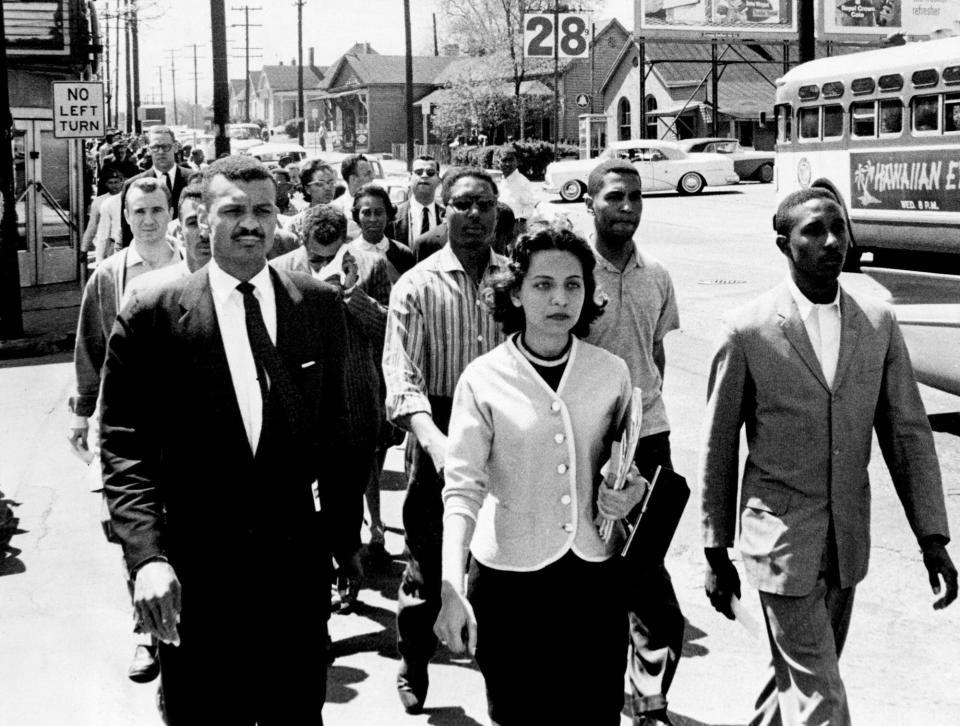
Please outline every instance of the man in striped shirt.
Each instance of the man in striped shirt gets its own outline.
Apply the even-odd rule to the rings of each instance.
[[[491,177],[479,169],[456,169],[445,176],[442,195],[449,235],[445,246],[400,277],[391,292],[383,364],[387,392],[386,405],[389,420],[409,432],[406,454],[407,495],[402,509],[408,560],[399,591],[397,625],[401,664],[396,685],[401,701],[408,714],[421,712],[428,687],[427,665],[438,643],[432,629],[440,608],[440,568],[442,533],[442,478],[452,397],[460,375],[469,362],[500,344],[505,338],[479,295],[488,274],[506,268],[507,260],[490,249],[497,220],[497,187]]]

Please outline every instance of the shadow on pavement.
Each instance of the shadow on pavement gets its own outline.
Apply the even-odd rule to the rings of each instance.
[[[701,640],[706,637],[707,633],[693,625],[688,619],[685,624],[684,637],[684,641],[682,649],[682,657],[686,658],[693,657],[701,657],[706,655],[710,652],[707,648],[693,641]]]
[[[482,724],[474,719],[468,716],[462,707],[444,707],[442,708],[425,708],[423,713],[429,715],[427,723],[437,726],[482,726]]]
[[[20,574],[26,571],[25,565],[18,557],[22,550],[10,545],[11,538],[18,534],[25,534],[24,530],[19,529],[19,519],[15,516],[12,508],[19,506],[19,503],[5,498],[2,491],[0,491],[0,577],[13,574]]]
[[[335,663],[328,668],[326,703],[346,703],[354,699],[358,694],[357,690],[349,686],[365,681],[369,675],[363,670],[346,666],[337,666]]]
[[[744,726],[741,724],[724,724],[709,722],[702,722],[698,720],[678,714],[672,711],[668,711],[668,714],[674,726]]]

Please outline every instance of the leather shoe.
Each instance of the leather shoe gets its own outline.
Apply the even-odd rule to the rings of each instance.
[[[146,683],[156,679],[160,671],[160,665],[157,655],[157,650],[156,646],[144,644],[140,644],[136,646],[134,657],[128,669],[128,676],[130,680],[139,683]]]
[[[420,664],[414,664],[402,659],[397,678],[397,689],[399,697],[405,711],[409,714],[417,714],[422,712],[424,703],[428,688],[429,682],[426,663]]]
[[[673,726],[665,710],[660,710],[637,714],[633,718],[633,726]]]

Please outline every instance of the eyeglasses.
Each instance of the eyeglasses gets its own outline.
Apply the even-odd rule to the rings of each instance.
[[[173,147],[173,145],[169,143],[158,143],[148,146],[149,150],[153,152],[160,153],[165,153],[170,151]]]
[[[332,180],[318,180],[312,181],[307,184],[308,187],[316,186],[322,188],[327,188],[335,185],[335,181],[331,179]]]
[[[413,169],[411,173],[415,175],[422,176],[433,177],[437,175],[436,170],[431,168],[421,168],[419,169]]]
[[[481,213],[488,212],[495,208],[497,203],[495,199],[485,199],[466,197],[451,199],[448,204],[455,209],[462,212],[470,211],[474,204]]]

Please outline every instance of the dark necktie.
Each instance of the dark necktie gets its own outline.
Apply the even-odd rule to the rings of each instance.
[[[420,234],[423,234],[429,231],[430,227],[430,219],[429,210],[427,207],[423,207],[422,212],[422,219],[420,231]]]
[[[264,423],[267,419],[266,414],[269,395],[269,385],[274,385],[283,408],[288,418],[292,431],[299,430],[299,397],[286,368],[270,337],[264,322],[259,302],[254,294],[255,287],[247,280],[237,285],[237,289],[243,296],[246,326],[252,353],[257,370],[257,376],[263,402]]]
[[[169,191],[172,193],[173,189],[173,186],[170,172],[166,172],[163,174],[165,183]]]

